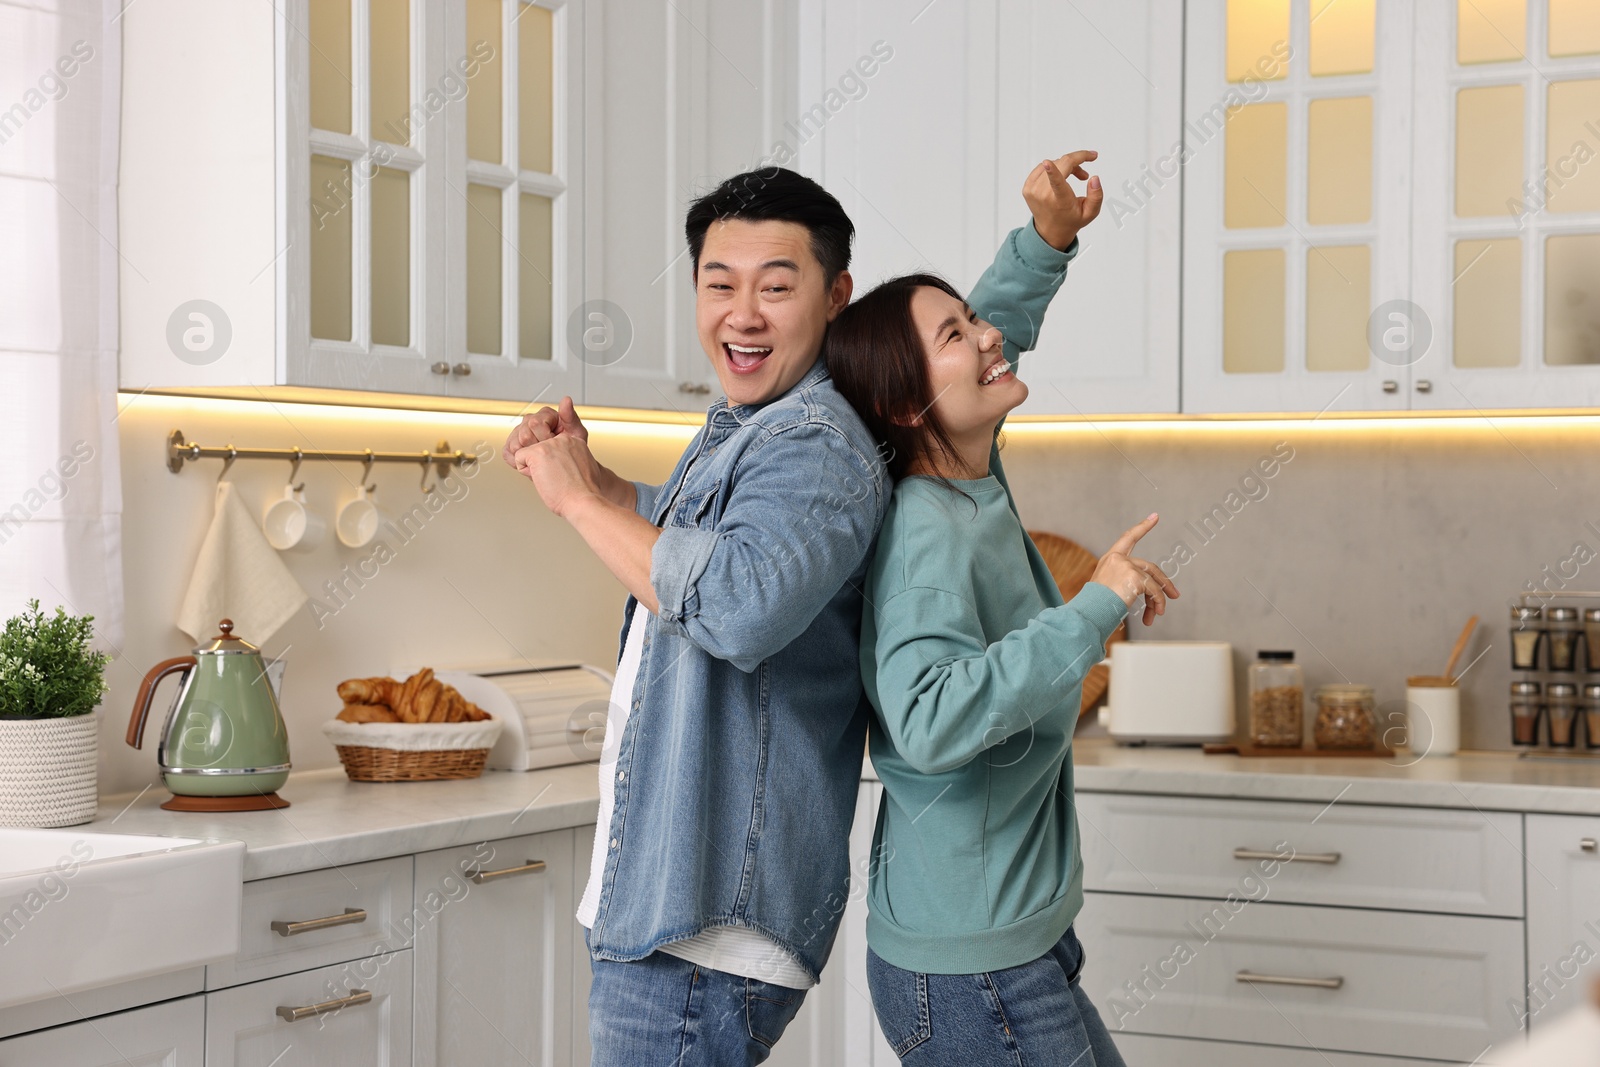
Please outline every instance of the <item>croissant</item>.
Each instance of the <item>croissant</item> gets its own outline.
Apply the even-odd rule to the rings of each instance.
[[[336,718],[344,721],[356,723],[368,723],[377,722],[388,723],[397,722],[398,718],[389,707],[381,705],[354,703],[347,703]]]
[[[340,683],[337,687],[338,694],[346,703],[363,704],[387,704],[385,683],[393,680],[385,678],[365,678],[363,679],[350,679]]]

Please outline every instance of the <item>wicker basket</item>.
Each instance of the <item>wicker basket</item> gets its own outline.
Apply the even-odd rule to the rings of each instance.
[[[337,719],[323,724],[322,730],[334,745],[349,779],[357,781],[392,782],[475,778],[480,775],[502,725],[497,719],[474,722],[439,724],[348,723]]]
[[[61,718],[0,720],[0,826],[55,828],[92,821],[97,811],[97,760],[98,712]]]

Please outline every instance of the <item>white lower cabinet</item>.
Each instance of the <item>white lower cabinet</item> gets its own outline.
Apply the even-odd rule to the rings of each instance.
[[[205,1067],[408,1067],[412,1062],[412,949],[400,949],[381,955],[246,984],[206,994]]]
[[[1600,816],[1527,815],[1527,1005],[1529,1029],[1534,1029],[1578,1004],[1592,985],[1600,980]]]
[[[575,917],[575,831],[570,829],[504,839],[419,854],[416,858],[413,915],[417,976],[416,1067],[453,1067],[458,1064],[523,1064],[558,1067],[574,1062],[574,940],[582,941]]]
[[[205,1062],[205,1005],[199,995],[105,1016],[0,1041],[0,1067],[201,1067]]]
[[[1133,1034],[1115,1034],[1114,1040],[1128,1067],[1169,1067],[1178,1063],[1185,1067],[1428,1067],[1439,1062],[1406,1058],[1382,1057],[1294,1048]]]

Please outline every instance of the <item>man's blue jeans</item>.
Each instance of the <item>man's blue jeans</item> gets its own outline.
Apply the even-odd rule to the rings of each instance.
[[[798,1012],[806,992],[705,968],[658,951],[641,960],[629,962],[594,960],[589,1005],[592,1067],[744,1067],[765,1062],[772,1047]]]
[[[1025,1064],[1040,1067],[1126,1067],[1096,1009],[1078,984],[1084,953],[1071,927],[1050,951],[1032,962],[994,972],[960,975],[915,973],[890,965],[869,949],[867,967],[873,1006],[886,1039],[906,1067],[973,1067],[1003,1064]]]

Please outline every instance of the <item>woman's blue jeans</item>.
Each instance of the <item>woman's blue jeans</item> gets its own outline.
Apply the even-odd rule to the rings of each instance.
[[[971,1067],[1005,1064],[1030,1067],[1126,1067],[1104,1024],[1078,981],[1084,958],[1082,947],[1071,927],[1046,954],[1029,963],[997,971],[972,974],[924,974],[896,968],[868,949],[867,972],[874,1008],[886,1039],[906,1067]]]

